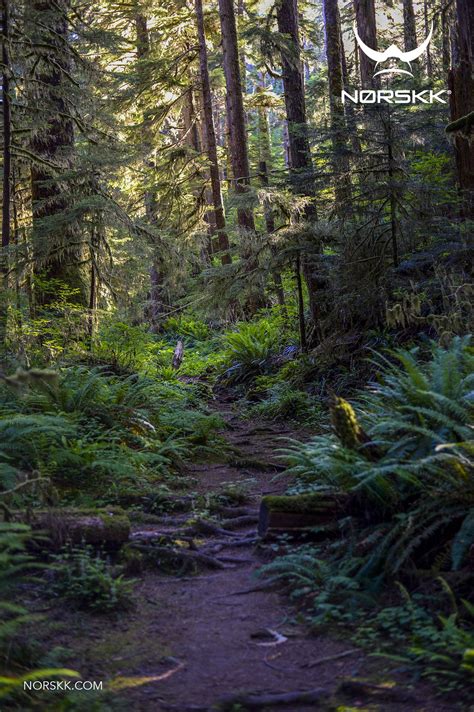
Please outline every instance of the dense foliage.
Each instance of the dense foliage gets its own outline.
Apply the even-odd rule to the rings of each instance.
[[[333,433],[318,436],[305,443],[295,443],[287,453],[291,473],[296,479],[293,491],[349,496],[348,515],[329,525],[329,542],[294,549],[265,567],[266,574],[289,582],[295,595],[309,598],[313,620],[361,621],[381,596],[394,595],[394,583],[400,586],[406,606],[406,621],[400,630],[399,622],[404,619],[403,608],[384,608],[371,622],[394,638],[411,641],[408,655],[423,663],[430,674],[442,672],[460,683],[472,673],[472,590],[472,545],[474,533],[473,444],[472,435],[473,413],[473,350],[468,339],[455,339],[448,349],[432,345],[430,357],[422,360],[416,350],[394,352],[391,359],[377,358],[379,381],[372,384],[353,406],[339,397],[332,405]],[[441,604],[432,594],[440,587],[452,613],[436,626],[429,609]],[[412,600],[405,587],[418,591]]]

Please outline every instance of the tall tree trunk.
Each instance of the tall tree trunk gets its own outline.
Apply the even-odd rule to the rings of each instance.
[[[442,53],[442,59],[443,71],[445,75],[448,75],[451,67],[451,24],[452,6],[450,2],[442,7],[441,14]]]
[[[2,7],[2,99],[3,121],[3,189],[2,218],[2,252],[6,251],[10,242],[10,219],[11,197],[11,113],[10,90],[10,68],[9,49],[10,33],[9,0],[2,0]],[[2,266],[7,267],[5,259]]]
[[[298,19],[297,0],[281,0],[277,7],[278,30],[290,41],[290,52],[282,52],[283,82],[289,144],[289,158],[292,183],[296,193],[310,197],[314,196],[314,175],[308,136],[303,78],[301,68],[301,56]],[[315,209],[313,201],[308,214],[314,215]]]
[[[11,124],[10,101],[10,68],[9,49],[10,33],[9,0],[3,0],[2,5],[2,82],[3,139],[3,149],[2,232],[0,263],[0,282],[2,294],[0,296],[0,344],[4,343],[6,337],[8,308],[7,298],[8,276],[8,250],[10,242],[10,218],[11,196]]]
[[[416,24],[413,0],[403,0],[403,18],[404,40],[404,46],[405,52],[412,50],[417,46]]]
[[[199,130],[194,103],[194,92],[192,84],[186,93],[184,99],[183,112],[185,139],[186,144],[187,144],[197,152],[201,151]]]
[[[358,135],[356,118],[354,108],[351,101],[344,104],[346,116],[346,120],[349,131],[350,140],[353,153],[357,155],[361,154],[361,143]],[[349,76],[341,27],[339,41],[343,85],[346,90],[349,84]],[[357,51],[354,56],[357,58]]]
[[[221,26],[224,67],[227,93],[227,104],[230,139],[230,147],[234,188],[235,192],[245,200],[245,195],[248,191],[250,170],[249,166],[241,78],[235,15],[233,0],[219,0],[219,10]],[[251,208],[241,204],[238,208],[238,223],[241,228],[251,232],[255,231],[253,212]]]
[[[228,264],[232,261],[229,252],[229,242],[226,230],[226,224],[222,198],[217,152],[217,148],[208,65],[208,61],[203,14],[202,0],[195,0],[195,7],[199,46],[200,72],[204,121],[204,140],[209,162],[209,167],[216,234],[216,245],[222,264]]]
[[[245,306],[249,314],[253,313],[264,304],[264,287],[258,272],[259,268],[254,249],[256,237],[253,209],[248,204],[248,198],[250,182],[250,169],[248,155],[246,124],[243,99],[235,13],[233,0],[219,0],[219,11],[222,35],[223,60],[227,94],[226,93],[232,174],[232,181],[237,200],[237,220],[242,233],[243,248],[241,252],[245,271],[249,278],[249,292]]]
[[[456,121],[474,111],[474,5],[471,0],[456,0],[456,32],[455,53],[453,59],[453,65],[449,76],[451,111],[452,121]],[[470,136],[468,136],[469,128],[467,128],[464,136],[461,131],[456,132],[455,146],[458,180],[463,198],[463,215],[474,220],[474,144],[472,140],[472,127]]]
[[[429,0],[424,0],[423,8],[424,14],[424,25],[425,37],[427,37],[429,33],[430,29],[429,14],[430,5]],[[426,54],[426,72],[427,78],[432,79],[433,77],[433,66],[430,46],[427,47]]]
[[[269,187],[269,174],[271,167],[271,150],[270,131],[267,108],[264,103],[260,102],[257,109],[258,119],[258,136],[259,158],[259,166],[258,170],[260,181],[263,187]],[[280,306],[285,306],[284,290],[280,270],[273,268],[272,273],[277,299]],[[275,230],[275,219],[274,212],[271,205],[264,204],[264,215],[267,234],[271,235]],[[263,77],[261,86],[257,89],[257,93],[260,93],[266,89]],[[272,246],[272,255],[276,256],[276,248]]]
[[[32,64],[28,85],[31,110],[39,106],[38,116],[34,120],[30,143],[31,152],[36,157],[31,166],[31,182],[34,254],[36,274],[44,273],[48,280],[57,280],[70,289],[69,300],[88,307],[88,292],[84,264],[86,245],[79,226],[73,217],[68,214],[73,204],[74,188],[67,173],[71,170],[74,158],[74,126],[69,114],[66,97],[72,86],[69,78],[72,68],[71,56],[68,47],[68,14],[71,0],[58,0],[53,4],[44,0],[32,0],[28,21],[29,39],[38,52]],[[39,290],[36,295],[38,302],[45,305],[56,299],[55,289]]]
[[[343,87],[343,78],[340,39],[341,35],[339,11],[337,0],[324,0],[324,11],[326,42],[326,50],[328,66],[329,93],[331,120],[331,136],[333,148],[333,154],[335,201],[336,214],[342,217],[350,208],[351,196],[350,164],[347,149],[347,130],[345,120],[344,108],[341,98],[341,94]]]
[[[286,115],[288,127],[290,174],[294,192],[312,199],[306,209],[306,219],[311,220],[317,220],[317,212],[314,200],[315,192],[313,167],[309,143],[303,80],[301,68],[301,55],[299,33],[297,0],[281,0],[277,6],[277,15],[278,29],[281,34],[286,36],[290,43],[290,52],[282,52],[282,69]],[[313,324],[320,337],[319,301],[318,296],[318,282],[314,275],[314,263],[306,255],[301,259],[304,277],[308,288],[309,303]]]
[[[375,50],[377,49],[377,38],[376,25],[375,4],[374,0],[354,0],[357,30],[360,37],[366,45]],[[366,56],[364,52],[358,48],[358,52],[361,83],[364,88],[370,88],[377,82],[373,79],[374,69],[374,62]]]
[[[150,285],[146,314],[150,324],[150,331],[155,334],[160,331],[165,302],[163,288],[164,274],[163,261],[157,249],[153,246],[152,263],[149,271]],[[146,60],[150,50],[150,46],[147,19],[143,14],[139,13],[135,16],[136,41],[137,57],[140,71],[140,61]],[[153,171],[155,166],[154,161],[150,158],[153,148],[153,140],[150,123],[146,115],[145,109],[143,106],[143,144],[145,155],[145,168]],[[144,194],[144,204],[147,221],[152,225],[156,223],[156,194],[153,189],[147,188]]]

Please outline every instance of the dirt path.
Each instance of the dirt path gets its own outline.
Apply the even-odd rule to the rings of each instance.
[[[274,693],[321,688],[334,692],[342,678],[373,676],[374,670],[380,683],[394,678],[384,674],[383,666],[356,650],[352,643],[324,635],[308,635],[307,628],[294,622],[295,612],[276,591],[259,591],[240,593],[261,585],[254,573],[262,563],[262,554],[253,547],[227,546],[219,555],[233,558],[229,568],[185,580],[169,577],[147,576],[141,585],[140,594],[147,600],[156,600],[158,607],[152,626],[158,637],[169,645],[172,659],[168,658],[168,669],[176,671],[165,681],[140,688],[129,695],[135,710],[205,710],[218,700],[236,692]],[[199,489],[204,492],[215,492],[226,482],[253,479],[249,509],[257,515],[261,496],[265,493],[285,490],[285,481],[273,479],[278,467],[277,451],[282,445],[282,438],[296,437],[297,433],[282,425],[247,423],[238,418],[226,404],[221,402],[218,407],[227,424],[225,436],[229,444],[240,451],[240,465],[233,467],[226,465],[196,466],[191,474],[199,478]],[[404,702],[387,699],[375,704],[370,698],[351,695],[350,706],[384,710],[453,710],[433,698],[426,689],[419,689]],[[150,643],[150,659],[140,672],[153,675],[162,666],[162,659],[153,656],[153,647]],[[273,640],[260,635],[269,629],[287,638],[283,643],[268,645]],[[255,537],[256,524],[239,528],[239,535]],[[305,705],[293,703],[286,708],[294,712],[314,708],[315,704]],[[268,464],[263,468],[258,466],[258,461]]]
[[[87,679],[109,679],[117,675],[157,678],[123,693],[127,709],[142,712],[209,710],[219,699],[238,692],[275,693],[322,688],[333,694],[343,678],[370,679],[378,684],[394,681],[408,690],[408,698],[393,700],[389,695],[380,699],[362,691],[337,697],[337,705],[292,703],[284,708],[293,712],[310,709],[349,709],[453,712],[455,706],[441,702],[425,685],[409,688],[408,679],[386,668],[386,664],[355,650],[353,643],[324,634],[309,635],[308,628],[295,622],[295,611],[277,591],[248,591],[262,583],[253,576],[267,554],[254,545],[232,546],[233,538],[219,535],[202,535],[198,545],[224,561],[226,568],[214,571],[205,568],[196,576],[175,577],[147,569],[136,588],[138,607],[106,627],[93,616],[70,618],[57,643],[76,649],[82,675]],[[216,405],[226,421],[225,438],[238,451],[234,465],[196,465],[189,474],[197,479],[196,487],[203,495],[218,492],[224,483],[253,480],[247,507],[256,517],[261,495],[270,491],[285,491],[285,482],[273,480],[277,470],[276,450],[282,446],[281,438],[299,436],[285,426],[241,421],[225,401]],[[190,515],[183,514],[154,525],[135,525],[134,537],[153,536],[153,530],[174,532]],[[256,537],[256,523],[238,528],[236,542]],[[285,637],[277,645],[271,636],[265,634],[269,629]],[[243,712],[248,708],[236,705],[230,712]],[[265,710],[272,712],[283,708],[269,705]]]

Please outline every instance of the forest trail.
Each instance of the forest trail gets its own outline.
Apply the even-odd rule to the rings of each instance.
[[[296,613],[277,590],[252,590],[262,586],[262,581],[255,578],[255,572],[269,556],[251,544],[241,545],[245,539],[255,540],[259,504],[262,494],[284,492],[286,485],[283,479],[274,477],[280,467],[277,456],[285,438],[302,436],[283,424],[244,421],[231,409],[231,400],[222,399],[214,405],[226,422],[226,442],[239,453],[238,462],[232,466],[227,464],[195,465],[189,474],[199,479],[198,487],[203,493],[214,494],[228,482],[250,481],[248,509],[256,521],[239,528],[235,538],[204,534],[199,546],[228,562],[223,570],[203,572],[195,577],[180,578],[158,574],[147,575],[138,589],[140,597],[155,604],[153,618],[139,621],[140,613],[131,625],[144,627],[143,641],[147,641],[147,655],[138,669],[123,670],[122,674],[156,675],[171,671],[169,677],[154,684],[145,685],[127,693],[135,711],[174,710],[178,712],[204,712],[220,701],[239,692],[256,695],[322,689],[333,695],[343,679],[361,678],[383,684],[395,678],[383,676],[385,664],[368,657],[348,640],[323,634],[308,635],[307,628],[295,622]],[[453,710],[452,704],[446,706],[431,697],[423,684],[420,689],[394,700],[388,695],[377,702],[377,694],[337,694],[338,705],[389,712],[393,710]],[[337,709],[333,701],[331,705],[291,703],[282,707],[293,712],[309,709]],[[163,649],[153,647],[156,639],[165,643],[168,653],[163,659]],[[283,638],[278,643],[265,631],[274,631]],[[248,709],[237,704],[227,708],[233,712]],[[264,708],[268,712],[283,708],[270,704]],[[407,683],[397,676],[396,682]],[[179,527],[179,518],[172,525]]]
[[[310,633],[307,626],[296,622],[297,612],[277,589],[251,590],[263,587],[263,581],[255,577],[256,570],[269,558],[268,547],[256,547],[258,510],[262,494],[284,492],[286,485],[284,478],[274,478],[279,469],[278,452],[286,439],[305,436],[284,424],[245,421],[232,408],[232,401],[222,397],[211,406],[226,421],[223,435],[236,459],[229,464],[200,462],[189,468],[186,476],[197,479],[191,486],[202,495],[216,495],[225,483],[245,481],[248,497],[245,507],[249,512],[248,523],[233,531],[235,536],[207,532],[195,537],[199,551],[219,559],[223,568],[214,570],[202,566],[196,575],[171,575],[158,569],[146,568],[135,586],[135,607],[117,617],[104,620],[87,612],[65,611],[51,642],[75,651],[72,663],[85,679],[98,680],[124,678],[137,680],[137,687],[125,685],[113,710],[132,709],[136,712],[214,712],[216,703],[239,693],[258,695],[322,689],[332,697],[329,701],[258,707],[266,712],[359,709],[374,712],[454,712],[456,705],[442,702],[424,682],[411,687],[408,675],[393,670],[398,664],[368,656],[342,635],[337,637],[323,631]],[[132,537],[139,542],[166,533],[177,539],[192,515],[188,512],[164,516],[155,524],[134,524]],[[237,704],[218,708],[231,712],[244,712],[257,708]],[[220,526],[229,526],[229,512],[227,507]],[[351,689],[341,690],[341,683],[353,680]],[[266,635],[266,631],[275,631],[278,636]],[[381,695],[381,685],[388,687]],[[389,689],[395,682],[396,692]],[[362,681],[371,681],[365,688]]]

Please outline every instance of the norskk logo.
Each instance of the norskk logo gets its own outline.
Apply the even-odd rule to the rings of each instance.
[[[358,44],[362,52],[371,59],[376,62],[375,67],[391,58],[399,59],[403,62],[408,64],[411,70],[411,62],[419,58],[427,49],[432,37],[433,31],[433,25],[432,25],[428,36],[420,46],[411,51],[403,52],[393,43],[385,52],[380,52],[371,48],[364,44],[359,35],[356,26],[354,26],[354,33]],[[391,68],[381,69],[374,74],[374,77],[384,74],[391,74],[395,73],[408,75],[413,77],[413,73],[404,69],[393,67]]]
[[[343,104],[348,100],[358,104],[378,104],[382,103],[395,104],[415,104],[419,103],[430,104],[437,102],[444,104],[448,103],[442,96],[449,93],[446,89],[437,91],[430,89],[418,91],[411,89],[368,89],[354,90],[352,94],[344,90],[340,93]],[[358,33],[356,26],[354,24],[354,32],[357,43],[361,51],[375,63],[375,70],[380,64],[392,59],[397,59],[406,64],[412,69],[411,62],[415,61],[427,50],[433,34],[433,24],[428,35],[422,44],[413,50],[403,52],[394,44],[382,52],[372,49],[363,42]],[[413,72],[396,66],[392,66],[375,71],[374,78],[381,75],[398,74],[406,75],[413,77]]]
[[[343,89],[341,96],[343,104],[348,99],[354,103],[359,104],[379,104],[383,103],[394,104],[415,104],[419,103],[428,104],[432,104],[436,102],[443,104],[448,102],[442,98],[442,94],[448,94],[448,90],[443,90],[435,91],[430,89],[418,91],[409,89],[389,90],[361,89],[363,90],[354,90],[352,95]]]

